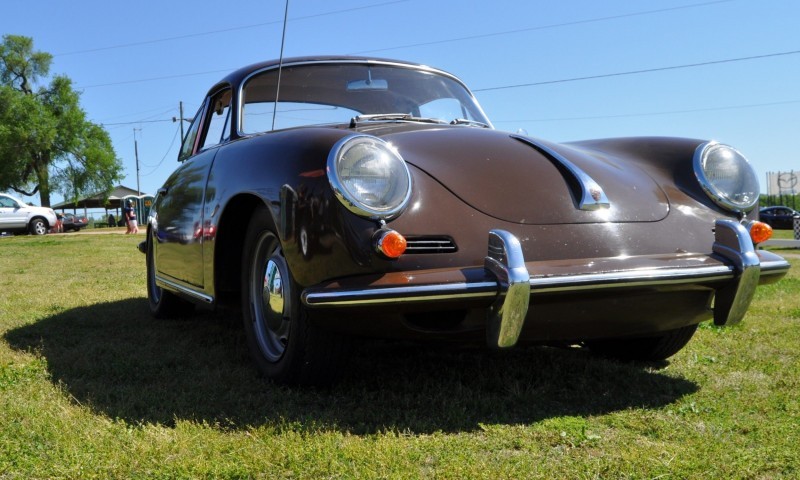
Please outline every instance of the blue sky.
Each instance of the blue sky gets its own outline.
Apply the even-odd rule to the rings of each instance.
[[[461,0],[290,0],[284,56],[323,54],[353,54],[410,60],[453,72],[470,86],[497,128],[513,131],[523,128],[532,136],[557,141],[640,135],[679,136],[716,140],[736,146],[754,163],[764,190],[767,171],[800,170],[796,141],[800,135],[800,2],[793,0],[566,0],[562,1],[506,0],[481,1]],[[241,0],[234,2],[141,0],[137,2],[34,0],[4,0],[0,20],[0,33],[32,36],[35,48],[55,55],[50,73],[72,77],[90,121],[105,125],[125,168],[123,184],[136,190],[134,139],[138,143],[141,191],[153,194],[177,165],[178,125],[172,121],[182,100],[187,118],[193,115],[209,87],[232,69],[279,56],[285,1]]]

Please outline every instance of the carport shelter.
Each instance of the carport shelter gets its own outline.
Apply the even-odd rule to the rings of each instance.
[[[76,202],[66,201],[56,204],[51,207],[55,210],[60,210],[63,214],[65,210],[70,209],[75,213],[77,209],[82,208],[84,211],[84,216],[88,218],[88,209],[101,209],[105,210],[104,220],[108,218],[109,210],[113,211],[116,219],[120,218],[123,199],[130,196],[137,196],[141,193],[122,185],[118,185],[111,190],[107,195],[102,193],[97,194],[84,198],[80,199]],[[95,222],[95,226],[99,226],[106,222]]]

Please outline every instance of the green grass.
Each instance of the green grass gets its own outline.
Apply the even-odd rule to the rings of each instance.
[[[704,324],[687,348],[662,365],[625,364],[595,358],[578,349],[528,348],[495,355],[482,350],[439,349],[422,346],[375,343],[354,351],[342,383],[329,390],[302,390],[277,387],[259,378],[248,358],[241,329],[230,326],[226,313],[203,314],[181,321],[156,321],[149,316],[145,296],[144,256],[134,248],[141,238],[115,234],[0,238],[0,479],[61,478],[597,478],[800,478],[797,446],[800,441],[800,279],[796,266],[782,282],[761,288],[743,325],[723,329]]]

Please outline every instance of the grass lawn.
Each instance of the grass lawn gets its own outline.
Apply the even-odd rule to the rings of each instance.
[[[687,347],[663,365],[624,364],[596,358],[579,349],[527,348],[496,355],[482,350],[450,350],[419,346],[376,343],[354,350],[347,374],[339,385],[324,391],[279,388],[259,378],[248,357],[242,331],[226,322],[231,314],[207,313],[181,321],[156,321],[149,316],[146,302],[144,256],[135,249],[142,236],[73,234],[0,238],[0,479],[127,478],[488,478],[772,479],[800,477],[800,298],[799,251],[789,251],[794,267],[783,281],[760,289],[743,324],[724,330],[705,323]]]

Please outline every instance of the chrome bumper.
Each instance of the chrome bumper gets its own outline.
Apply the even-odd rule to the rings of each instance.
[[[491,347],[504,348],[516,345],[526,317],[537,295],[623,288],[671,288],[683,285],[702,285],[715,290],[714,321],[717,325],[731,325],[741,321],[759,283],[783,276],[791,265],[778,255],[766,254],[766,261],[762,261],[754,249],[747,230],[736,221],[718,220],[715,226],[715,240],[712,248],[713,254],[691,254],[626,258],[596,259],[588,262],[566,261],[557,265],[525,261],[519,240],[512,234],[503,230],[489,231],[488,253],[482,269],[440,270],[389,274],[365,287],[334,283],[324,286],[308,288],[301,294],[302,301],[309,308],[345,308],[459,301],[485,301],[487,308],[487,342]]]

